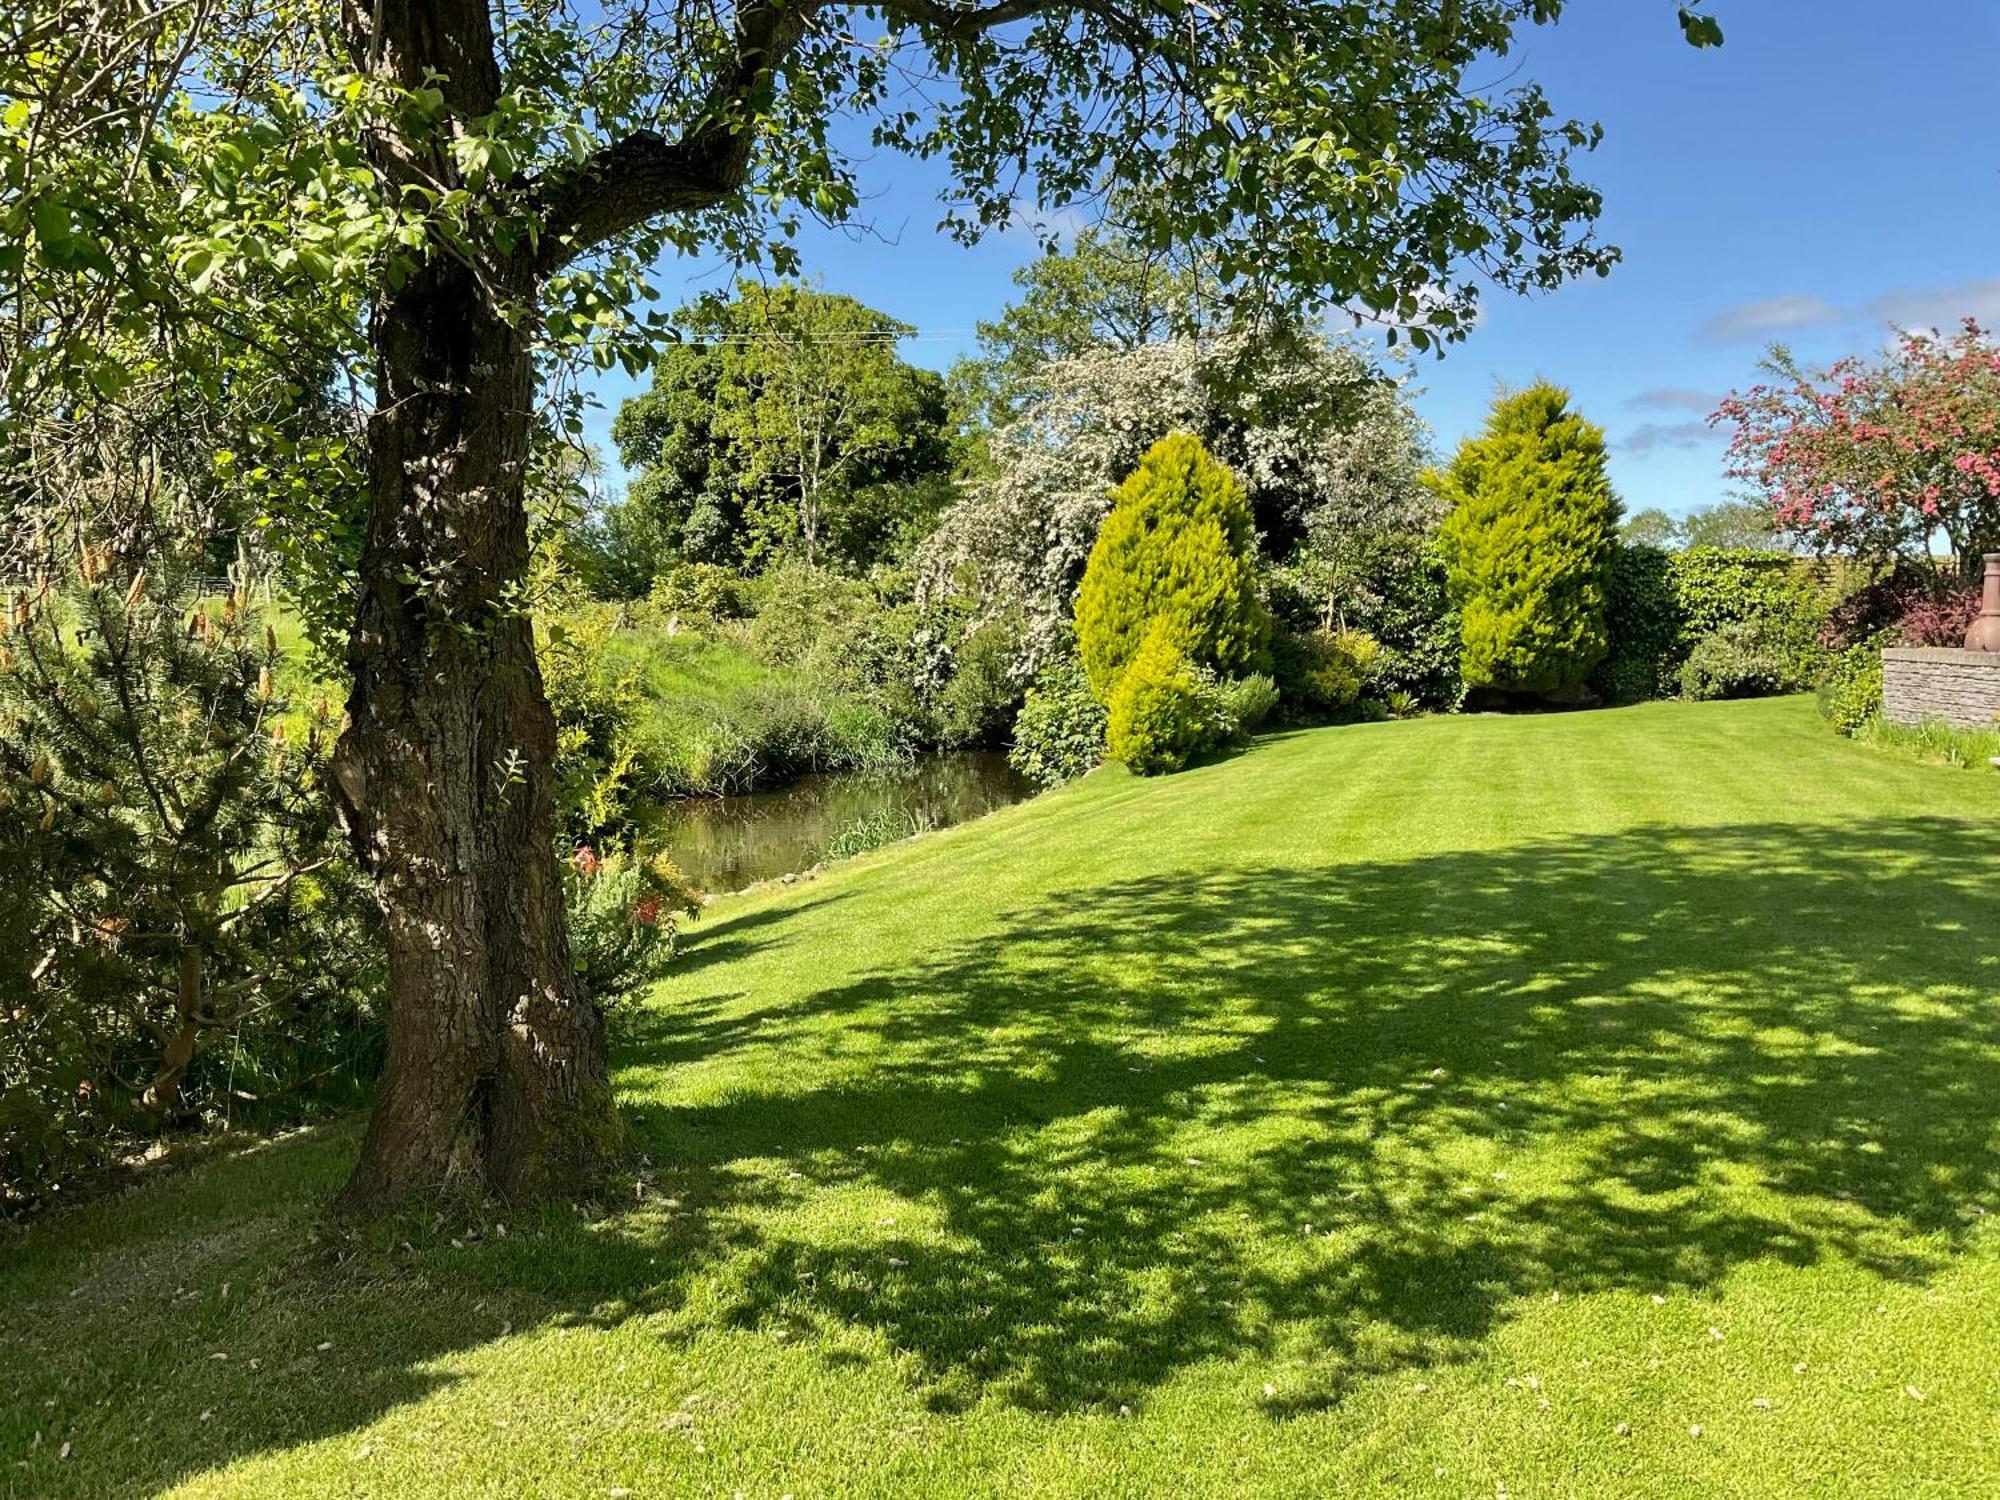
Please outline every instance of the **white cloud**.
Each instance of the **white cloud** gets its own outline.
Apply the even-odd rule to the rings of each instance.
[[[1718,341],[1762,338],[1770,335],[1799,329],[1832,325],[1847,321],[1850,315],[1824,299],[1806,295],[1789,295],[1744,304],[1727,309],[1710,319],[1703,331],[1707,338]]]
[[[1665,448],[1678,449],[1694,449],[1719,440],[1719,436],[1704,420],[1674,423],[1649,422],[1642,424],[1617,441],[1615,447],[1629,453],[1643,453]]]
[[[1640,392],[1626,403],[1634,408],[1694,411],[1705,418],[1719,403],[1719,397],[1700,389],[1685,387],[1656,387]]]
[[[1896,290],[1874,298],[1866,308],[1870,316],[1900,328],[1937,328],[1949,330],[1969,316],[1989,326],[2000,323],[2000,279],[1987,279],[1934,288]]]
[[[1804,329],[1865,323],[1899,329],[1953,328],[1969,316],[1990,327],[2000,324],[2000,277],[1937,286],[1896,288],[1880,294],[1862,304],[1842,307],[1814,295],[1794,294],[1738,305],[1716,314],[1703,327],[1703,336],[1712,341],[1761,340]]]

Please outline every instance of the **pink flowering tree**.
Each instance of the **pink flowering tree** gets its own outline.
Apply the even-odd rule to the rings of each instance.
[[[1710,421],[1734,425],[1727,473],[1754,486],[1769,503],[1777,530],[1819,551],[1844,551],[1881,563],[1899,556],[1927,556],[1941,534],[1965,572],[1973,570],[1982,551],[2000,549],[2000,347],[1970,319],[1950,338],[1933,331],[1903,333],[1892,351],[1872,361],[1850,356],[1820,373],[1807,372],[1780,346],[1764,364],[1774,379],[1724,399]]]

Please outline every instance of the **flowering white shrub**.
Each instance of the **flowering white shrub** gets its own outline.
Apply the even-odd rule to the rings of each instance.
[[[1236,334],[1200,340],[1177,338],[1126,349],[1104,348],[1048,363],[1014,419],[992,435],[993,475],[974,485],[926,543],[918,559],[919,597],[935,601],[955,594],[972,601],[971,624],[1002,618],[1019,620],[1022,644],[1014,669],[1024,676],[1040,671],[1062,641],[1083,567],[1116,486],[1155,442],[1175,430],[1195,433],[1242,481],[1271,543],[1298,557],[1301,586],[1347,587],[1359,567],[1347,559],[1353,535],[1389,528],[1427,531],[1435,505],[1416,480],[1428,460],[1427,432],[1410,405],[1403,375],[1385,373],[1366,349],[1342,338]]]

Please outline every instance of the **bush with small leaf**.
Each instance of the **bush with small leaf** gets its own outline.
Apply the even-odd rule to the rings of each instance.
[[[1695,700],[1729,699],[1768,696],[1797,689],[1794,661],[1781,634],[1763,621],[1738,621],[1722,626],[1696,642],[1681,667],[1679,677],[1682,696]]]
[[[1064,654],[1045,667],[1028,692],[1014,725],[1009,761],[1016,769],[1043,786],[1054,786],[1088,773],[1105,758],[1107,712],[1092,690],[1078,658]]]
[[[1819,631],[1819,644],[1831,652],[1843,652],[1852,647],[1877,640],[1913,611],[1945,600],[1969,595],[1973,615],[1977,613],[1978,597],[1948,570],[1931,561],[1899,557],[1862,584],[1847,591],[1827,609]],[[1912,640],[1911,644],[1931,644]]]
[[[682,562],[656,576],[640,612],[668,628],[697,627],[741,618],[748,613],[742,576],[730,567],[705,562]]]
[[[637,673],[624,665],[611,648],[619,627],[618,608],[565,591],[550,600],[537,619],[537,657],[556,727],[557,802],[562,828],[573,839],[597,838],[625,826],[645,771],[646,746],[642,736],[644,698]]]
[[[1682,653],[1691,652],[1702,640],[1727,631],[1740,641],[1756,636],[1764,651],[1776,653],[1784,661],[1776,692],[1799,691],[1811,685],[1825,668],[1826,652],[1820,641],[1833,602],[1832,591],[1821,565],[1769,551],[1696,547],[1670,556],[1669,572],[1678,610]]]
[[[1360,698],[1381,655],[1380,644],[1362,631],[1350,630],[1280,632],[1274,640],[1275,681],[1288,717],[1308,722],[1349,716]]]
[[[1596,695],[1612,705],[1650,701],[1673,689],[1673,673],[1681,656],[1683,613],[1674,585],[1673,556],[1660,547],[1622,542],[1617,548],[1607,582],[1607,623],[1610,642],[1609,653],[1592,674],[1589,686]]]
[[[1214,718],[1227,738],[1237,738],[1249,735],[1267,721],[1279,706],[1280,694],[1274,679],[1266,673],[1254,673],[1246,677],[1235,679],[1215,679],[1208,691],[1214,707]]]

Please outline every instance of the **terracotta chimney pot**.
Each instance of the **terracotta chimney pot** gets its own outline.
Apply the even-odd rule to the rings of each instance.
[[[2000,653],[2000,553],[1986,553],[1984,557],[1984,572],[1982,606],[1978,616],[1969,627],[1965,640],[1965,649]]]

